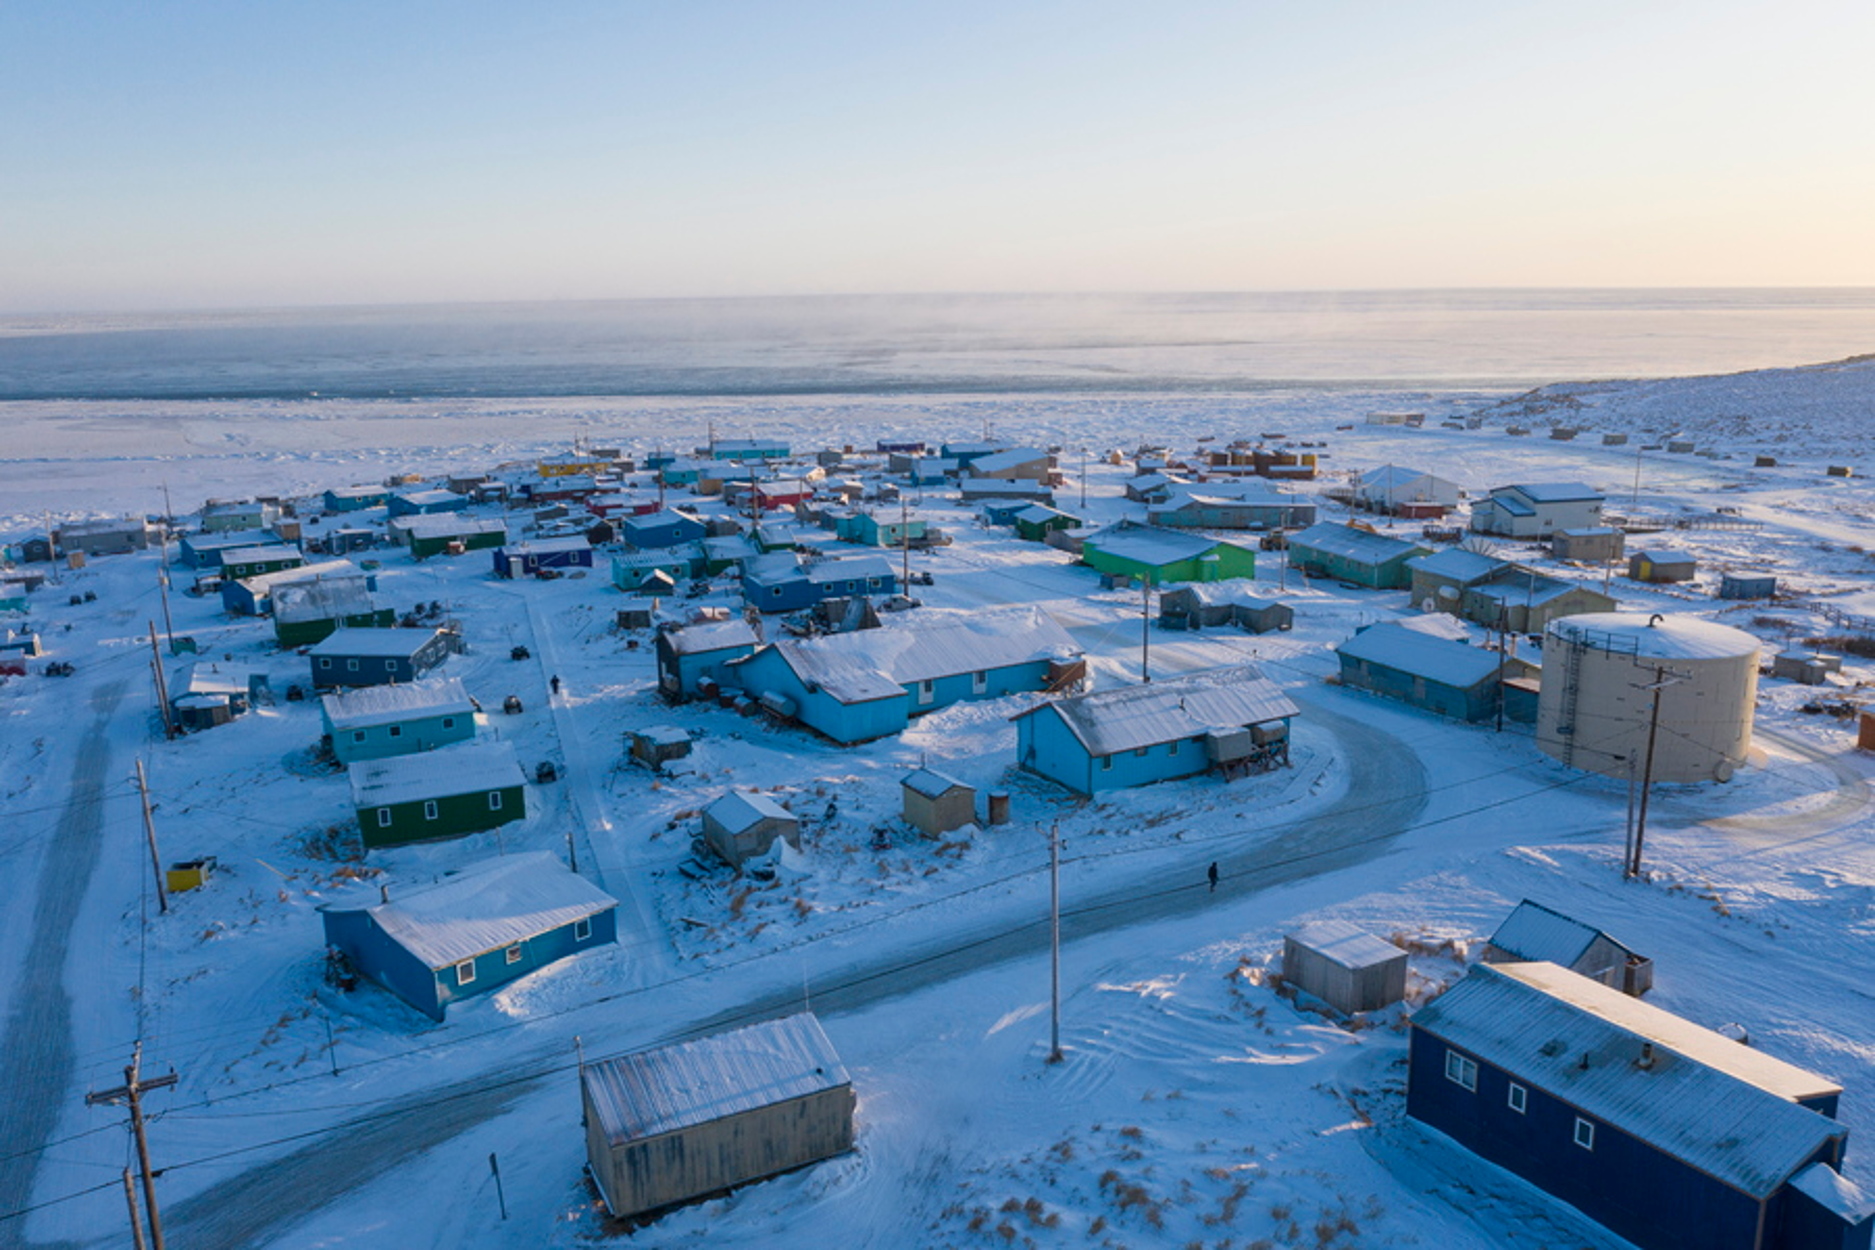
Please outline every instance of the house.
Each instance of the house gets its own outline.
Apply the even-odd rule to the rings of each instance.
[[[1018,765],[1084,795],[1094,796],[1114,790],[1217,771],[1229,777],[1252,768],[1286,765],[1290,722],[1299,710],[1286,695],[1252,666],[1240,666],[1174,679],[1112,689],[1042,702],[1016,716]]]
[[[1601,493],[1580,482],[1518,484],[1492,488],[1489,497],[1473,504],[1469,524],[1473,531],[1516,538],[1537,538],[1549,536],[1558,530],[1599,527],[1604,498]]]
[[[1718,597],[1727,600],[1747,600],[1775,598],[1777,591],[1777,582],[1774,575],[1726,572],[1722,574]]]
[[[1027,479],[965,478],[957,483],[960,501],[966,508],[990,499],[1013,499],[1053,506],[1054,492],[1044,481]]]
[[[392,493],[387,500],[388,517],[394,517],[437,514],[462,510],[470,506],[472,500],[467,496],[439,489]]]
[[[881,517],[869,511],[856,511],[843,524],[836,527],[836,536],[843,540],[861,545],[884,548],[895,548],[905,545],[921,545],[927,539],[927,522],[924,517],[903,513]]]
[[[233,532],[267,530],[280,519],[281,509],[274,503],[256,500],[228,502],[209,501],[202,509],[200,527],[204,533]]]
[[[428,751],[471,739],[476,735],[475,706],[458,679],[444,678],[401,684],[372,686],[325,695],[321,702],[325,731],[335,757],[343,764]]]
[[[686,458],[679,458],[657,468],[657,480],[666,487],[696,486],[705,471],[715,474],[722,472],[721,466],[707,464],[703,462]]]
[[[1281,964],[1281,982],[1322,1001],[1344,1015],[1380,1010],[1404,999],[1406,991],[1407,952],[1343,920],[1315,921],[1285,936]]]
[[[323,495],[323,507],[326,512],[335,513],[358,511],[387,505],[389,490],[380,486],[356,485],[345,487],[327,489]]]
[[[1270,530],[1313,525],[1318,512],[1313,501],[1276,493],[1257,494],[1245,493],[1219,494],[1181,490],[1171,494],[1165,504],[1147,509],[1147,519],[1150,524],[1178,528]]]
[[[1474,623],[1515,633],[1535,634],[1544,631],[1550,621],[1573,615],[1616,611],[1618,601],[1581,583],[1544,575],[1523,566],[1512,565],[1464,590],[1457,614]]]
[[[784,442],[774,439],[721,439],[713,441],[707,448],[695,449],[698,456],[716,460],[725,460],[735,462],[785,460],[791,455],[789,446]]]
[[[800,849],[800,822],[789,810],[764,795],[731,791],[704,807],[702,814],[702,837],[710,849],[731,866],[739,868],[747,860],[767,855],[778,837],[796,850]]]
[[[757,510],[770,511],[801,506],[813,497],[816,489],[814,483],[803,477],[784,478],[759,478],[754,481],[725,480],[723,493],[726,503],[739,508],[747,508],[752,500]]]
[[[656,660],[659,692],[668,702],[679,703],[708,695],[715,689],[729,683],[727,665],[731,661],[751,654],[761,643],[753,628],[744,620],[694,623],[685,627],[661,630],[656,637]]]
[[[936,456],[894,456],[890,460],[891,471],[905,476],[911,485],[940,485],[957,476],[960,471],[960,463],[955,459]]]
[[[1052,457],[1043,449],[1036,447],[1016,447],[971,457],[960,464],[961,472],[972,478],[988,479],[1040,481],[1046,478],[1053,466]]]
[[[154,528],[141,517],[69,523],[53,530],[52,543],[62,553],[91,555],[118,554],[147,549],[151,545]]]
[[[1125,498],[1129,501],[1151,505],[1165,504],[1175,489],[1188,489],[1192,485],[1189,479],[1160,472],[1149,472],[1140,474],[1128,480],[1124,487]]]
[[[542,459],[536,462],[536,474],[542,478],[580,476],[595,477],[611,470],[611,463],[605,459],[576,455],[565,455]]]
[[[651,513],[622,517],[619,522],[619,533],[622,541],[638,551],[662,550],[702,540],[709,532],[705,523],[695,515],[670,509],[662,509]]]
[[[1656,548],[1632,552],[1629,557],[1628,576],[1634,580],[1652,583],[1671,583],[1692,580],[1696,573],[1697,565],[1695,557],[1685,552]]]
[[[1040,504],[1027,504],[1019,507],[1011,514],[1008,523],[1013,524],[1018,537],[1026,541],[1045,542],[1049,534],[1057,530],[1077,528],[1082,524],[1081,519],[1058,509]]]
[[[1575,562],[1601,565],[1623,558],[1626,532],[1610,526],[1592,526],[1579,528],[1556,530],[1551,537],[1551,554],[1557,559]]]
[[[423,560],[431,557],[499,547],[508,541],[507,523],[499,518],[476,518],[453,513],[441,513],[401,517],[389,523],[388,528],[394,540],[408,548],[414,560]]]
[[[1295,611],[1287,605],[1254,594],[1254,582],[1242,580],[1218,583],[1181,585],[1160,594],[1160,625],[1165,628],[1190,630],[1234,624],[1254,634],[1292,629]]]
[[[348,560],[329,560],[311,563],[301,563],[277,571],[223,581],[219,589],[224,610],[235,615],[266,615],[272,611],[272,595],[280,586],[327,578],[346,578],[375,581]]]
[[[1482,721],[1497,713],[1502,679],[1526,676],[1531,667],[1500,652],[1474,647],[1463,641],[1435,636],[1399,623],[1385,622],[1365,627],[1336,649],[1340,660],[1340,683],[1396,699],[1418,708],[1470,722]]]
[[[616,942],[616,900],[563,866],[548,852],[523,852],[481,861],[431,884],[414,887],[372,905],[347,907],[333,902],[320,906],[326,944],[356,970],[435,1020],[442,1020],[450,1003],[501,987],[555,961]]]
[[[24,581],[0,581],[0,612],[23,615],[28,614],[30,610],[27,587]]]
[[[1518,1176],[1643,1250],[1832,1250],[1869,1245],[1869,1223],[1844,1198],[1855,1191],[1839,1174],[1848,1132],[1836,1119],[1838,1084],[1549,963],[1482,964],[1410,1019],[1407,1116],[1473,1154]]]
[[[978,459],[1006,450],[1009,446],[1004,443],[991,441],[945,443],[940,445],[940,456],[957,461],[961,468]]]
[[[221,553],[221,569],[224,580],[254,577],[298,568],[307,562],[298,548],[277,544],[263,546],[230,549]]]
[[[616,553],[611,557],[611,578],[615,587],[628,593],[644,593],[647,586],[654,583],[674,585],[702,574],[707,565],[708,558],[702,543],[691,543],[674,547],[641,552],[631,551]],[[665,589],[650,593],[668,593]]]
[[[8,548],[6,553],[10,558],[22,563],[33,563],[50,562],[53,558],[53,541],[44,534],[33,533],[20,540],[17,544]]]
[[[396,610],[379,604],[371,590],[374,581],[362,573],[355,575],[339,573],[273,583],[267,593],[277,643],[283,648],[296,648],[322,642],[339,630],[389,630],[396,622]]]
[[[186,565],[200,569],[221,569],[224,553],[233,550],[271,545],[275,541],[274,536],[264,531],[240,531],[234,532],[189,534],[181,537],[178,547],[179,558]]]
[[[180,728],[190,731],[217,726],[245,713],[256,703],[271,702],[270,682],[265,672],[199,661],[168,681],[172,717]]]
[[[309,649],[312,685],[320,689],[338,686],[357,687],[416,681],[442,662],[457,648],[457,636],[442,629],[410,629],[372,627],[340,629]],[[284,601],[276,606],[276,620],[286,606]]]
[[[1637,998],[1651,988],[1654,964],[1606,933],[1526,898],[1499,925],[1481,955],[1486,963],[1551,963]]]
[[[735,534],[705,537],[701,543],[703,554],[703,575],[709,577],[734,570],[739,577],[744,564],[761,554],[748,538],[739,533]]]
[[[536,575],[543,570],[556,569],[591,568],[594,564],[594,550],[584,534],[560,537],[544,538],[507,544],[493,549],[491,553],[493,570],[496,576],[509,579]]]
[[[1039,609],[1021,608],[998,612],[951,612],[929,608],[884,627],[770,644],[725,665],[732,681],[776,715],[801,723],[844,745],[866,741],[905,729],[910,718],[959,703],[1060,688],[1083,675],[1080,650],[1061,627]]]
[[[1429,548],[1357,525],[1323,522],[1288,537],[1288,564],[1308,573],[1372,589],[1400,589],[1411,585],[1410,560],[1432,553]]]
[[[804,1166],[853,1149],[855,1101],[849,1076],[814,1015],[804,1013],[580,1066],[580,1077],[588,1166],[603,1202],[614,1217],[636,1216]]]
[[[510,743],[492,741],[467,743],[418,754],[359,760],[349,770],[353,804],[365,846],[369,849],[466,835],[526,818],[525,780]]]
[[[1358,503],[1373,510],[1390,514],[1409,504],[1438,504],[1442,510],[1456,508],[1462,493],[1456,483],[1421,470],[1389,465],[1361,474],[1355,485],[1355,498]]]
[[[976,823],[976,792],[974,788],[943,773],[927,768],[919,768],[901,779],[903,820],[928,838],[937,839],[945,833]]]
[[[746,563],[741,577],[745,603],[765,613],[800,611],[828,598],[859,594],[891,595],[899,592],[897,572],[889,561],[876,555],[802,562],[790,553],[775,553]]]
[[[1104,574],[1144,580],[1155,586],[1178,582],[1209,582],[1254,577],[1256,555],[1252,549],[1210,537],[1124,522],[1088,537],[1083,543],[1082,561]]]
[[[539,478],[523,484],[528,501],[535,503],[570,503],[584,501],[599,493],[602,489],[598,479],[583,473]]]
[[[888,455],[896,454],[919,455],[926,451],[927,445],[923,440],[882,440],[876,440],[875,449],[879,454]]]
[[[1455,547],[1408,559],[1410,600],[1423,611],[1444,611],[1459,614],[1465,590],[1485,582],[1514,567],[1511,562],[1478,552]]]

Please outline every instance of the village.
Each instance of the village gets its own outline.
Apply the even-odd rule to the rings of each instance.
[[[1435,1228],[1448,1243],[1867,1250],[1875,1208],[1863,1154],[1875,1125],[1863,990],[1796,1026],[1804,977],[1866,974],[1840,951],[1870,924],[1866,851],[1875,732],[1875,621],[1863,465],[1704,446],[1695,432],[1573,427],[1478,410],[1214,433],[1124,448],[938,435],[832,446],[709,429],[544,447],[534,456],[136,511],[87,499],[35,531],[0,535],[0,705],[17,898],[3,925],[20,967],[56,966],[83,942],[104,1002],[60,1006],[57,980],[11,989],[13,1020],[79,1012],[82,1043],[9,1032],[5,1054],[35,1085],[14,1097],[48,1141],[102,1143],[123,1112],[73,1101],[64,1087],[114,1084],[133,1036],[177,1081],[148,1097],[163,1215],[179,1245],[259,1245],[345,1227],[322,1200],[407,1164],[424,1182],[495,1195],[511,1241],[446,1220],[461,1244],[701,1244],[734,1212],[739,1239],[917,1169],[920,1087],[892,1058],[931,1045],[967,1069],[975,1045],[1011,1048],[985,1072],[1060,1073],[1056,1112],[1179,1054],[1196,1102],[1223,1079],[1269,1081],[1298,1162],[1211,1153],[1219,1122],[1154,1156],[1141,1137],[1177,1135],[1182,1108],[1033,1136],[1005,1119],[957,1170],[954,1199],[917,1213],[917,1245],[1400,1245]],[[88,1243],[122,1222],[120,1181],[72,1143],[38,1164],[28,1234]],[[1125,984],[1137,1012],[1180,1010],[1119,965],[1127,943],[1166,935],[1226,967],[1181,1024],[1098,1021],[1086,997]],[[973,1032],[918,1020],[918,995],[982,976],[1010,999]],[[1520,1178],[1489,1222],[1453,1216],[1475,1167]],[[1702,874],[1775,850],[1750,902],[1726,902]],[[1260,1181],[1279,1239],[1259,1241],[1238,1209]],[[286,1187],[305,1195],[293,1221],[252,1196]],[[1393,1145],[1354,1147],[1336,1132],[1380,1124]],[[890,1017],[846,1046],[842,1016]],[[1074,968],[1074,951],[1103,934],[1100,969]],[[1780,911],[1779,890],[1846,910]],[[1268,904],[1248,932],[1222,907]]]

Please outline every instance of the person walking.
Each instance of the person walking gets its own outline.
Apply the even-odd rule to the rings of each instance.
[[[556,695],[560,692],[561,686],[561,680],[556,673],[550,680],[550,686],[552,694]]]
[[[1210,892],[1215,892],[1219,881],[1220,875],[1218,863],[1214,861],[1210,865],[1207,871]]]

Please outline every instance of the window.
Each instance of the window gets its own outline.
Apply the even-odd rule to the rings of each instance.
[[[331,658],[322,656],[318,660],[318,667],[322,670],[329,670],[331,666]]]
[[[445,717],[442,721],[442,729],[446,731],[453,729],[455,722],[455,717]]]
[[[1102,771],[1111,771],[1113,764],[1113,757],[1109,755],[1100,758],[1100,764]]]
[[[438,818],[438,806],[436,801],[424,801],[423,812],[425,820],[434,820]]]
[[[476,969],[474,960],[467,960],[455,965],[456,980],[458,986],[465,986],[474,982],[476,978]]]
[[[988,671],[977,671],[972,673],[972,688],[974,693],[983,693],[987,691],[988,681]]]
[[[581,918],[574,923],[573,934],[575,942],[581,942],[591,939],[591,923],[590,918]]]
[[[1167,752],[1168,756],[1174,756],[1178,755],[1180,747],[1180,741],[1175,739],[1167,744]]]
[[[363,730],[354,730],[352,736],[353,743],[363,743],[366,739],[366,732]]]
[[[1507,1102],[1510,1109],[1520,1114],[1526,1113],[1527,1107],[1527,1088],[1514,1082],[1508,1085]]]
[[[1445,1059],[1445,1073],[1448,1079],[1468,1090],[1475,1091],[1477,1087],[1477,1065],[1475,1061],[1453,1050],[1448,1050]]]
[[[502,807],[502,793],[499,791],[491,791],[488,795],[488,802],[489,810],[494,811],[499,811]]]
[[[881,579],[874,577],[868,578],[868,587],[874,589],[879,588]]]
[[[1586,1150],[1592,1151],[1594,1147],[1595,1126],[1591,1121],[1577,1116],[1574,1127],[1574,1144]]]
[[[388,736],[393,739],[398,738],[402,736],[402,726],[398,725],[392,725],[388,727]]]
[[[1142,758],[1148,755],[1149,747],[1142,747],[1144,746],[1134,749],[1134,755],[1137,757]]]
[[[518,942],[505,949],[505,964],[512,965],[520,962],[523,957],[523,946]]]
[[[778,586],[771,588],[771,596],[776,597],[780,597],[782,593],[782,588]]]
[[[377,809],[377,823],[380,828],[390,827],[392,823],[392,816],[391,809],[387,807],[381,807]]]
[[[355,672],[359,671],[359,661],[355,658],[351,658],[346,660],[346,671],[351,672]]]

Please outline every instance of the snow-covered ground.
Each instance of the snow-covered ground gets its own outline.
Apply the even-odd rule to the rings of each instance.
[[[97,559],[33,593],[31,623],[76,675],[0,684],[0,942],[0,1008],[37,1123],[0,1128],[0,1243],[121,1244],[123,1116],[82,1096],[120,1081],[133,1042],[180,1083],[149,1100],[171,1242],[191,1246],[579,1246],[608,1237],[582,1172],[575,1046],[598,1056],[806,1005],[821,1014],[860,1095],[857,1152],[672,1214],[630,1238],[643,1245],[1450,1246],[1618,1245],[1594,1227],[1403,1122],[1404,1024],[1399,1008],[1351,1026],[1278,994],[1266,976],[1285,931],[1310,918],[1348,918],[1412,951],[1411,1005],[1458,977],[1507,909],[1530,896],[1609,929],[1657,961],[1654,1002],[1705,1024],[1743,1023],[1759,1047],[1843,1083],[1849,1177],[1875,1183],[1875,1045],[1869,1033],[1875,889],[1868,755],[1853,751],[1853,724],[1815,711],[1817,689],[1764,680],[1752,764],[1727,785],[1658,789],[1643,881],[1620,878],[1626,785],[1564,768],[1536,750],[1526,730],[1459,725],[1327,684],[1334,646],[1363,624],[1410,612],[1406,596],[1308,583],[1266,556],[1257,581],[1296,607],[1296,629],[1279,635],[1151,632],[1155,675],[1255,661],[1302,705],[1291,769],[1230,782],[1201,778],[1085,801],[1013,769],[1015,697],[937,712],[899,736],[849,749],[725,709],[657,700],[648,634],[619,632],[604,570],[551,582],[496,582],[484,553],[419,562],[380,548],[382,595],[401,608],[441,601],[471,645],[446,665],[489,710],[481,728],[564,775],[528,789],[528,820],[467,839],[358,855],[344,773],[317,761],[317,703],[280,701],[218,729],[163,742],[151,693],[149,630],[164,631],[155,553]],[[1655,588],[1612,577],[1624,609],[1695,613],[1757,633],[1770,648],[1835,631],[1822,609],[1875,615],[1871,487],[1823,471],[1864,451],[1875,364],[1721,378],[1547,389],[1531,397],[1282,391],[1243,397],[911,397],[855,401],[16,405],[0,477],[0,541],[70,516],[194,508],[205,498],[287,493],[560,453],[574,434],[639,451],[746,433],[777,434],[801,449],[889,437],[1034,439],[1092,451],[1084,513],[1096,522],[1138,514],[1106,449],[1273,432],[1324,443],[1322,489],[1379,464],[1417,465],[1480,491],[1509,481],[1585,480],[1625,511],[1671,516],[1729,508],[1761,528],[1668,533],[1702,562],[1696,583]],[[623,900],[619,943],[456,1006],[436,1025],[374,986],[344,995],[323,984],[319,904],[416,883],[493,853],[572,848],[584,872]],[[1140,604],[1052,549],[1015,541],[930,491],[922,509],[957,541],[911,558],[932,607],[1039,604],[1088,650],[1100,686],[1138,677]],[[698,807],[733,786],[780,794],[806,821],[805,847],[768,881],[685,871]],[[898,822],[899,777],[922,762],[1013,796],[1012,823],[930,843]],[[266,621],[225,616],[217,599],[171,594],[169,614],[210,660],[267,670],[276,692],[307,680],[306,659],[276,650]],[[219,857],[215,880],[157,913],[132,769],[141,759],[163,858]],[[1048,1064],[1047,830],[1064,838],[1063,1064]],[[698,737],[686,766],[659,776],[623,760],[626,729],[679,724]],[[1726,604],[1711,594],[1725,568],[1776,572],[1787,593],[1776,603]],[[1543,419],[1634,434],[1625,447],[1504,432]],[[1428,429],[1368,426],[1370,409],[1425,410]],[[1601,583],[1518,543],[1501,546],[1544,569]],[[1671,431],[1713,456],[1640,449]],[[1832,701],[1875,676],[1851,655]],[[489,1154],[499,1155],[508,1219],[499,1213]]]

